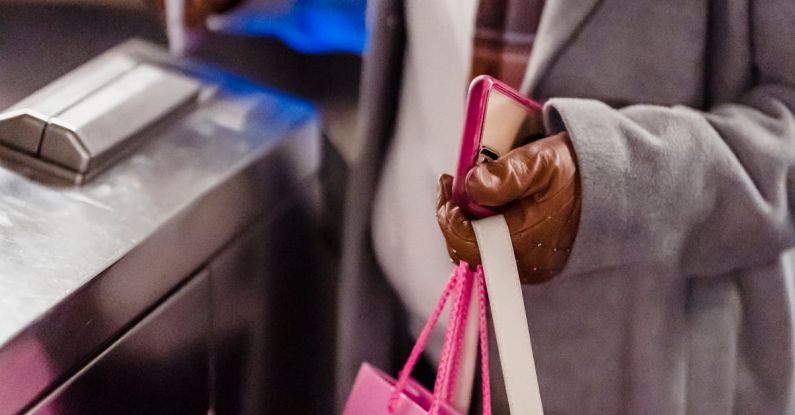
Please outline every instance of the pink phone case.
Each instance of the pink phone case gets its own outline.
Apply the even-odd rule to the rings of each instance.
[[[479,218],[490,216],[494,214],[494,210],[474,203],[468,196],[466,192],[465,182],[467,173],[476,165],[481,145],[482,130],[485,119],[486,107],[490,91],[494,89],[511,98],[534,113],[541,117],[542,105],[522,95],[509,86],[488,75],[480,75],[471,82],[468,93],[465,123],[462,136],[462,141],[457,170],[453,180],[453,201],[470,214]]]

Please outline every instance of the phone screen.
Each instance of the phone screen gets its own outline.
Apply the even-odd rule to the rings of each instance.
[[[496,160],[511,150],[540,137],[542,128],[538,114],[497,89],[491,88],[488,93],[481,135],[478,159],[479,163]]]

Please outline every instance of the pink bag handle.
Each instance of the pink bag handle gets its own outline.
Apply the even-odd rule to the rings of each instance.
[[[456,376],[459,368],[461,352],[464,330],[462,328],[465,324],[468,317],[469,299],[471,298],[472,280],[469,270],[459,271],[459,279],[456,285],[456,294],[451,308],[449,325],[446,331],[436,379],[434,386],[434,403],[431,409],[432,414],[436,412],[440,403],[449,401],[455,387]]]
[[[483,415],[491,415],[490,377],[489,362],[489,354],[487,320],[487,307],[488,301],[484,270],[479,264],[476,274],[476,281],[478,290],[479,312],[479,329],[481,361],[481,385],[482,389]]]
[[[400,372],[393,392],[388,403],[388,412],[394,412],[398,401],[437,321],[445,307],[451,293],[455,291],[456,295],[451,307],[449,324],[445,334],[445,339],[434,388],[434,397],[430,412],[431,415],[437,414],[442,402],[446,402],[455,390],[455,382],[458,371],[469,305],[473,285],[477,286],[478,292],[479,320],[479,334],[481,359],[483,406],[483,415],[491,415],[490,394],[490,385],[488,373],[488,339],[486,313],[487,298],[483,271],[480,266],[474,273],[469,270],[468,264],[461,262],[454,270],[433,312],[423,328],[406,363]]]
[[[395,411],[397,403],[420,356],[426,345],[427,341],[443,310],[448,298],[458,282],[461,271],[460,264],[453,272],[441,295],[436,307],[423,328],[411,352],[409,357],[400,372],[393,392],[388,402],[388,409],[390,413]]]

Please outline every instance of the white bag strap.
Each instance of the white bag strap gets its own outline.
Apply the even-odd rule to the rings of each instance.
[[[511,414],[532,415],[542,415],[543,411],[533,355],[516,261],[507,224],[502,215],[497,215],[472,222],[480,250],[497,344]]]

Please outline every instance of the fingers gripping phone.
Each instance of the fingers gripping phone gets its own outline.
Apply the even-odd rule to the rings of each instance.
[[[544,136],[541,104],[523,96],[512,88],[491,76],[482,75],[475,78],[470,85],[466,107],[466,114],[458,165],[453,181],[452,198],[457,205],[475,217],[486,217],[496,213],[493,209],[474,203],[467,195],[465,183],[467,174],[475,165],[496,160],[513,149]]]

